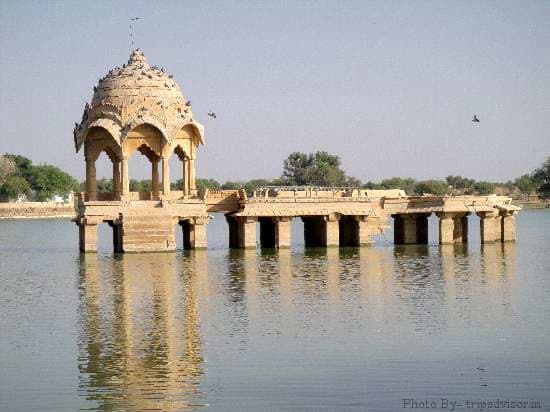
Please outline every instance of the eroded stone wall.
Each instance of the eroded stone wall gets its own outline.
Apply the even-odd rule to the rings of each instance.
[[[13,218],[74,218],[76,215],[74,205],[73,203],[47,202],[21,202],[19,203],[0,203],[0,219]]]

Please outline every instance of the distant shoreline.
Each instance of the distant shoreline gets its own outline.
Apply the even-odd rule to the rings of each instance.
[[[59,218],[70,219],[76,216],[74,205],[73,203],[45,202],[22,202],[18,203],[0,203],[0,219],[36,219]]]

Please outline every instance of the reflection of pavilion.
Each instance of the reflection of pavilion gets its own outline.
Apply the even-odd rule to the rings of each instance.
[[[198,379],[204,373],[200,351],[199,321],[197,310],[197,287],[195,273],[182,274],[182,270],[176,266],[175,256],[160,254],[148,255],[126,255],[120,260],[102,260],[93,255],[83,258],[81,274],[81,333],[79,339],[79,366],[81,379],[80,386],[86,398],[97,402],[99,410],[182,410],[199,396]]]

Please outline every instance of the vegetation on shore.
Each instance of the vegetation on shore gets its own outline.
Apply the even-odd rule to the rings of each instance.
[[[257,187],[268,186],[305,186],[348,187],[372,189],[403,189],[409,195],[419,195],[427,193],[438,195],[460,195],[464,194],[481,195],[494,193],[508,196],[525,201],[535,201],[539,199],[550,199],[550,157],[535,171],[521,176],[512,181],[498,182],[477,181],[467,177],[449,175],[443,181],[434,179],[419,181],[412,178],[394,177],[375,182],[370,181],[362,182],[358,179],[347,175],[341,166],[341,158],[323,151],[308,154],[299,152],[291,153],[284,162],[281,176],[274,179],[254,179],[246,181],[227,181],[222,183],[212,179],[197,178],[196,183],[197,189],[206,188],[214,190],[224,190],[244,188],[250,195]],[[64,196],[73,191],[84,190],[84,183],[79,183],[72,177],[55,166],[47,165],[33,165],[29,159],[18,155],[6,154],[0,156],[0,200],[14,200],[22,193],[32,200],[43,201],[51,198],[55,195]],[[131,179],[130,184],[130,191],[151,191],[151,179],[137,180]],[[97,192],[112,192],[112,179],[97,179]],[[181,190],[183,181],[179,180],[171,185],[174,190]]]
[[[55,166],[46,164],[37,165],[33,165],[31,160],[23,156],[11,154],[0,155],[0,201],[7,201],[16,200],[23,197],[29,200],[36,201],[43,201],[50,200],[57,196],[66,197],[69,193],[80,190],[80,184],[72,176]]]

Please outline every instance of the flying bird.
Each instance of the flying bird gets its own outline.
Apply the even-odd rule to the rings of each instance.
[[[209,116],[215,119],[216,118],[216,114],[214,112],[210,111],[206,114]]]
[[[139,17],[134,17],[130,19],[133,21],[139,20]]]
[[[479,123],[480,121],[477,116],[477,115],[474,114],[472,121],[473,122]]]

